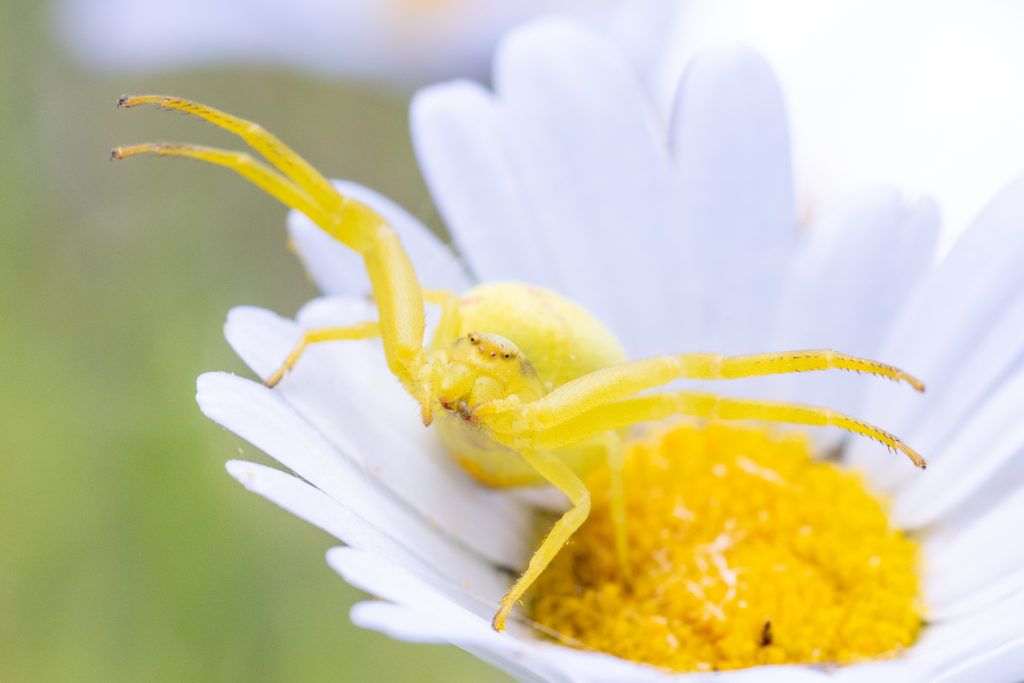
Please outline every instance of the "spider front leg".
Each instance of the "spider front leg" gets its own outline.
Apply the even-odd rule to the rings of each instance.
[[[331,183],[296,153],[259,125],[201,104],[170,96],[134,96],[120,98],[118,106],[128,108],[143,104],[154,104],[195,115],[239,136],[265,157],[274,168],[253,159],[246,154],[202,146],[153,143],[116,148],[111,155],[116,160],[143,153],[187,157],[230,168],[287,205],[304,213],[330,235],[362,256],[370,279],[379,314],[379,330],[389,368],[421,405],[425,421],[429,420],[432,396],[424,390],[423,377],[430,369],[432,359],[423,347],[425,325],[423,294],[408,256],[391,226],[369,206],[337,192]]]
[[[591,507],[590,493],[578,475],[560,459],[548,452],[539,450],[523,449],[520,454],[541,476],[568,496],[573,506],[555,523],[531,558],[525,571],[506,593],[500,603],[500,608],[492,622],[493,628],[498,631],[505,630],[507,618],[518,601],[587,518]]]

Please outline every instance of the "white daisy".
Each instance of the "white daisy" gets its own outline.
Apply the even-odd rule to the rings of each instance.
[[[1018,271],[1024,252],[1024,179],[1001,193],[938,265],[931,264],[938,219],[930,201],[907,204],[896,194],[879,190],[822,210],[804,232],[797,229],[783,101],[772,75],[758,57],[740,49],[695,60],[681,79],[668,129],[659,124],[648,95],[621,54],[604,40],[573,25],[554,23],[515,32],[500,47],[494,74],[495,93],[462,81],[421,91],[413,104],[413,133],[425,176],[462,257],[458,261],[410,215],[371,191],[344,183],[340,189],[376,208],[399,231],[425,286],[464,290],[474,278],[521,280],[546,285],[589,307],[622,339],[633,357],[692,349],[734,353],[786,347],[832,347],[901,364],[929,381],[923,399],[862,378],[839,376],[746,384],[745,395],[791,396],[848,410],[891,429],[925,452],[933,466],[922,475],[870,442],[850,442],[842,457],[893,498],[894,522],[920,536],[925,560],[923,589],[930,616],[918,641],[897,659],[827,670],[805,667],[761,667],[720,674],[692,674],[690,680],[774,680],[1015,681],[1024,676],[1024,546],[1012,528],[1023,511],[1024,434],[1018,414],[1024,381],[1024,286]],[[598,653],[578,651],[533,638],[527,628],[498,635],[489,622],[510,579],[500,568],[519,568],[532,551],[532,507],[523,498],[476,484],[449,459],[419,422],[417,407],[388,373],[378,343],[348,342],[313,346],[278,388],[217,372],[200,377],[197,397],[204,413],[256,445],[299,476],[237,460],[227,467],[243,484],[347,543],[329,552],[328,561],[346,580],[380,598],[354,607],[353,621],[404,640],[453,643],[522,678],[549,680],[666,680],[674,675]],[[349,294],[360,288],[358,260],[294,212],[289,221],[294,241],[328,298],[312,301],[293,322],[256,308],[238,308],[230,313],[225,334],[240,356],[262,378],[276,369],[304,327],[353,322],[376,314],[368,300]]]
[[[623,0],[489,0],[481,3],[462,0],[298,0],[289,4],[248,0],[153,0],[141,3],[130,0],[60,0],[55,17],[59,36],[77,59],[93,67],[121,72],[134,72],[225,63],[279,64],[323,75],[385,80],[401,84],[422,83],[464,75],[483,75],[490,61],[495,43],[508,28],[541,15],[570,15],[603,31],[628,48],[635,59],[654,62],[664,42],[654,37],[669,29],[672,0],[645,0],[643,6]]]

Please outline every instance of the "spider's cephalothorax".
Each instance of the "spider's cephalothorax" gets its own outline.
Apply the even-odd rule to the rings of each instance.
[[[478,286],[459,298],[447,313],[449,325],[440,327],[432,344],[437,349],[449,344],[450,335],[458,335],[449,345],[448,360],[438,394],[443,411],[435,416],[437,427],[448,452],[477,479],[492,486],[542,485],[547,481],[513,449],[494,439],[486,428],[475,428],[474,411],[478,406],[514,396],[523,403],[531,403],[571,380],[627,360],[620,343],[597,319],[580,306],[548,290],[518,283],[496,283]],[[579,474],[586,474],[607,461],[608,438],[593,438],[558,450],[558,456]]]
[[[835,368],[865,372],[904,382],[923,392],[920,381],[891,366],[826,350],[792,351],[730,357],[707,353],[670,355],[628,362],[617,340],[588,312],[550,291],[513,283],[483,285],[460,297],[450,292],[424,292],[394,230],[369,206],[341,194],[309,164],[260,126],[208,107],[172,96],[121,97],[122,108],[151,103],[190,113],[237,134],[268,159],[274,168],[243,154],[203,146],[150,143],[114,149],[114,159],[142,153],[189,157],[231,168],[284,203],[306,215],[333,237],[364,257],[380,319],[349,326],[307,330],[279,370],[265,380],[273,387],[296,362],[309,343],[380,337],[389,368],[419,404],[424,424],[431,424],[436,412],[441,436],[453,456],[476,477],[496,487],[549,482],[567,495],[573,505],[545,537],[523,574],[503,597],[493,623],[501,631],[515,604],[590,513],[590,495],[580,476],[604,463],[609,469],[616,549],[621,560],[625,554],[625,515],[622,492],[622,449],[617,431],[630,425],[682,414],[723,420],[757,420],[837,427],[868,436],[906,455],[923,469],[921,457],[891,433],[826,408],[759,400],[730,398],[704,392],[674,391],[640,393],[679,378],[724,379]],[[435,339],[425,346],[424,303],[428,300],[443,307]]]

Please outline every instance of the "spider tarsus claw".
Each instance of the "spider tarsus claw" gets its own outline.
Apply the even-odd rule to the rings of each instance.
[[[506,616],[500,613],[493,618],[492,623],[492,627],[495,631],[500,633],[505,631],[506,627]]]

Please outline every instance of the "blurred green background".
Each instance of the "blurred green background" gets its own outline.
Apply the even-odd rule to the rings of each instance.
[[[0,681],[221,680],[267,681],[416,680],[503,680],[502,675],[453,647],[400,644],[350,625],[347,610],[364,596],[344,583],[322,559],[334,540],[245,490],[224,472],[223,461],[237,455],[266,462],[264,455],[202,417],[194,402],[194,377],[214,368],[245,372],[220,335],[225,313],[236,304],[258,304],[289,315],[316,292],[285,245],[284,208],[224,170],[179,160],[145,158],[113,165],[108,152],[116,144],[161,139],[238,146],[210,125],[156,109],[117,111],[116,97],[129,92],[168,92],[207,102],[267,125],[329,175],[362,182],[394,198],[433,227],[439,223],[412,156],[406,118],[407,94],[334,83],[257,67],[118,78],[78,69],[54,42],[47,4],[3,0],[0,15],[0,346],[4,379],[1,397],[3,468],[0,478]]]

